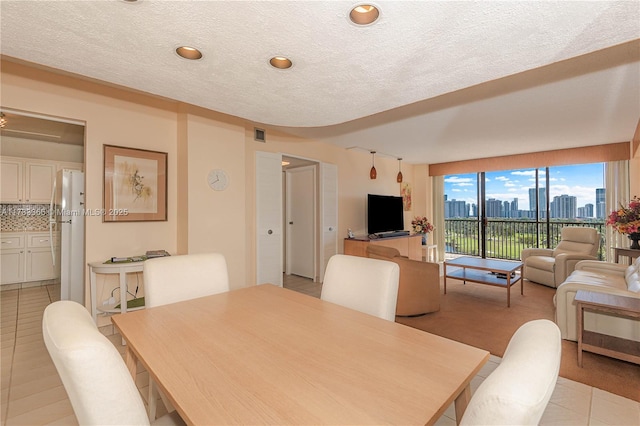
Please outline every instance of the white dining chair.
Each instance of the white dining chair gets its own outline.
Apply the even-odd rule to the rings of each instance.
[[[396,263],[388,261],[355,256],[337,254],[330,258],[326,268],[321,293],[321,299],[330,302],[391,321],[395,321],[395,317],[399,280],[399,267]]]
[[[218,253],[202,253],[154,258],[145,261],[143,267],[143,278],[145,298],[145,307],[150,308],[225,292],[229,290],[228,272],[225,257]],[[156,413],[156,407],[159,390],[150,376],[149,383],[149,417],[154,420]],[[161,393],[159,394],[167,410],[172,411],[173,407],[168,399]]]
[[[229,281],[226,261],[223,255],[218,253],[204,253],[162,257],[150,259],[144,262],[143,269],[143,278],[145,298],[145,306],[149,308],[229,291]]]
[[[500,364],[480,385],[472,397],[461,420],[460,425],[538,425],[555,387],[560,367],[561,353],[561,339],[559,327],[552,321],[542,319],[527,322],[520,327],[511,338]]]
[[[97,328],[88,310],[76,302],[67,300],[51,303],[44,311],[42,325],[44,342],[58,372],[80,425],[150,425],[143,401],[122,357],[114,346]],[[156,420],[153,424],[180,425],[184,423],[177,413],[173,412]]]

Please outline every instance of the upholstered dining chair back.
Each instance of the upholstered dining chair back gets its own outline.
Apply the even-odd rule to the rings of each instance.
[[[331,257],[327,265],[321,292],[321,299],[388,320],[394,321],[396,308],[399,280],[399,266],[395,263],[389,261],[339,254]]]
[[[480,385],[472,397],[461,420],[461,425],[537,425],[541,418],[554,390],[560,366],[561,352],[561,342],[560,331],[557,325],[551,321],[544,319],[531,321],[522,325],[511,338],[500,364]]]
[[[42,323],[44,341],[66,390],[78,421],[82,425],[148,425],[149,421],[142,399],[120,354],[111,342],[99,332],[89,313],[82,305],[72,301],[59,301],[51,304],[45,309]]]
[[[145,306],[149,308],[229,291],[229,283],[227,265],[224,256],[218,253],[205,253],[163,257],[150,259],[144,262],[143,271],[143,277],[145,297]]]

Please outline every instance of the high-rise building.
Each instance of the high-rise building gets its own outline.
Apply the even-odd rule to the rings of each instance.
[[[550,212],[551,218],[575,219],[577,212],[577,197],[564,194],[560,196],[555,196],[553,200],[550,204]]]
[[[546,218],[546,188],[538,188],[538,199],[539,213],[541,219]],[[536,192],[535,188],[529,188],[529,209],[533,212],[535,212],[536,208],[535,202],[536,198]],[[535,216],[535,213],[532,215]]]
[[[596,205],[595,203],[596,211],[596,219],[604,219],[607,215],[606,207],[605,200],[606,202],[605,195],[605,188],[596,188]]]
[[[584,209],[585,207],[585,211],[586,215],[583,217],[593,218],[594,216],[594,205],[590,203],[586,203]]]
[[[465,201],[460,201],[453,199],[445,201],[445,218],[464,218],[469,217],[469,209]]]
[[[503,206],[501,201],[492,198],[485,201],[486,208],[486,216],[489,217],[503,217],[502,212],[502,210]]]

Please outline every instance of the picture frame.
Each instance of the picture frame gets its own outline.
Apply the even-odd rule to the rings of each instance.
[[[401,188],[400,187],[400,191],[403,201],[403,210],[406,211],[411,211],[412,209],[412,192],[411,185],[409,182],[405,182],[400,184]]]
[[[167,153],[105,144],[103,147],[104,167],[103,196],[103,222],[167,221]]]

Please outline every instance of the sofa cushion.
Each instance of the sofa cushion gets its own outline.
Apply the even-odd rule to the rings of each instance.
[[[599,273],[591,271],[577,270],[571,273],[563,283],[576,283],[588,285],[607,287],[612,287],[625,290],[627,289],[627,281],[621,276],[614,276],[609,274]]]
[[[640,292],[640,272],[637,271],[634,273],[626,279],[627,284],[629,292],[630,291],[632,291],[637,293]]]
[[[627,267],[625,271],[625,279],[627,279],[628,280],[630,276],[637,272],[637,269],[635,265],[630,265],[632,266]]]
[[[593,244],[587,244],[578,242],[570,241],[561,241],[553,251],[553,257],[557,256],[558,254],[569,253],[573,253],[586,255],[590,255],[593,249]]]
[[[555,258],[551,257],[541,256],[534,256],[526,258],[526,267],[530,267],[550,272],[554,272],[555,262]]]

